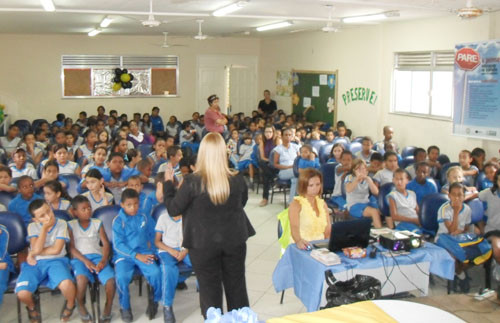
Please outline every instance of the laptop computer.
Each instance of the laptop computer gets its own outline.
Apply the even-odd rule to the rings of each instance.
[[[341,251],[344,248],[355,246],[365,248],[368,246],[370,238],[371,219],[367,218],[359,219],[337,222],[333,223],[332,226],[330,239],[328,245],[328,249],[333,252]]]

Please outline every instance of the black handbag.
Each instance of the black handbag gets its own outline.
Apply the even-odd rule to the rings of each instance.
[[[366,300],[374,300],[380,298],[381,294],[381,282],[377,279],[373,277],[365,275],[357,275],[353,278],[346,281],[337,281],[330,269],[325,272],[325,279],[328,285],[328,287],[325,293],[327,304],[323,307],[321,309],[329,308]]]

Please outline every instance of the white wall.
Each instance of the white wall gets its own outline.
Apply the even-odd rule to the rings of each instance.
[[[174,113],[180,120],[189,119],[193,111],[204,111],[206,107],[197,107],[196,92],[196,57],[203,54],[220,55],[246,55],[259,56],[259,39],[243,38],[219,38],[202,41],[198,41],[188,38],[171,38],[172,43],[188,44],[190,47],[172,47],[166,50],[160,47],[162,36],[110,36],[102,35],[92,38],[87,36],[71,35],[32,35],[0,34],[0,76],[0,102],[7,104],[7,112],[15,119],[23,118],[31,120],[38,118],[55,119],[56,113],[61,112],[76,119],[79,111],[84,110],[95,115],[97,106],[104,105],[107,110],[115,109],[122,113],[130,114],[136,111],[149,112],[153,106],[159,106],[164,120]],[[61,99],[61,58],[62,54],[99,54],[122,55],[152,55],[179,54],[180,68],[179,98],[123,98]]]
[[[496,13],[471,20],[461,20],[455,17],[419,20],[345,29],[335,34],[326,34],[319,32],[302,33],[281,37],[263,39],[261,43],[261,64],[260,75],[262,88],[274,88],[276,70],[306,69],[311,70],[338,70],[338,120],[344,120],[353,131],[354,135],[370,135],[376,140],[382,139],[382,126],[391,124],[395,130],[395,138],[400,146],[412,145],[427,147],[432,144],[436,144],[452,159],[458,159],[458,152],[462,149],[471,149],[475,147],[483,147],[489,156],[498,156],[499,142],[464,138],[452,135],[452,123],[448,121],[436,120],[404,116],[389,113],[390,107],[391,81],[394,52],[428,50],[453,50],[456,43],[478,41],[500,37],[500,14]],[[377,92],[379,98],[374,106],[362,101],[353,102],[347,105],[342,102],[340,95],[351,88],[360,86],[367,87]]]

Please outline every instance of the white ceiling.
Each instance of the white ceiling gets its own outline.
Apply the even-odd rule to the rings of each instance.
[[[406,20],[420,18],[457,15],[453,11],[465,6],[467,0],[250,0],[245,7],[227,17],[213,17],[210,12],[236,1],[226,0],[153,0],[153,11],[156,19],[163,22],[160,26],[151,28],[142,26],[140,20],[146,19],[149,12],[149,0],[53,0],[56,8],[56,12],[45,12],[39,0],[0,0],[0,31],[4,33],[46,33],[85,34],[99,26],[100,21],[107,15],[112,15],[114,22],[100,34],[123,35],[160,35],[164,31],[168,31],[169,35],[192,36],[199,30],[195,19],[204,19],[203,32],[208,35],[221,36],[239,35],[246,32],[255,37],[270,35],[284,34],[295,31],[312,30],[319,30],[328,22],[330,9],[327,5],[333,6],[332,19],[334,27],[347,28],[351,27],[340,23],[340,18],[396,10],[400,11],[400,17],[387,19],[387,21]],[[256,27],[289,19],[294,22],[293,26],[271,32],[259,33],[255,31]],[[473,5],[487,11],[500,10],[500,0],[474,0]]]

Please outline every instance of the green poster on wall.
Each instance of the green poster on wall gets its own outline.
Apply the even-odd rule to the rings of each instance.
[[[337,71],[332,72],[318,71],[306,71],[292,70],[293,88],[292,102],[293,112],[298,114],[302,114],[307,111],[306,117],[309,122],[323,121],[333,126],[336,119],[336,113],[335,108],[337,105],[337,83],[338,85]],[[308,109],[311,105],[313,108]]]

